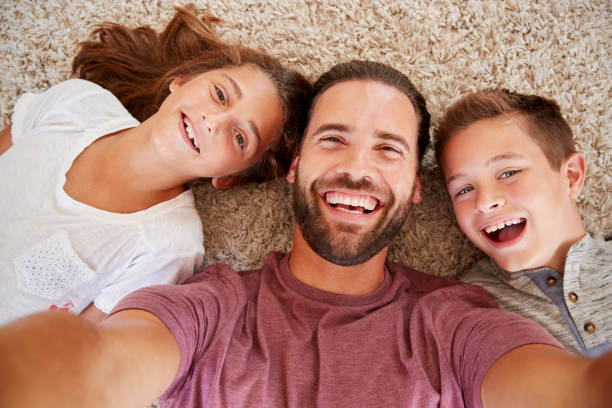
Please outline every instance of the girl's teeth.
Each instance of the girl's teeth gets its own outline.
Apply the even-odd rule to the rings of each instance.
[[[190,123],[185,117],[184,122],[186,131],[188,136],[192,141],[195,147],[199,149],[199,145],[192,128]]]

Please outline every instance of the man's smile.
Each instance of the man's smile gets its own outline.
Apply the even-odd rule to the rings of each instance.
[[[361,215],[366,215],[376,211],[384,205],[378,199],[373,196],[369,195],[355,194],[344,192],[333,190],[335,191],[329,191],[323,194],[325,201],[334,209],[352,214]]]

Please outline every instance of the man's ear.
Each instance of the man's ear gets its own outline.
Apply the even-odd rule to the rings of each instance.
[[[293,157],[291,165],[286,177],[286,178],[288,182],[293,184],[295,181],[295,179],[296,167],[299,160],[299,152],[295,152]]]
[[[177,89],[181,87],[187,80],[188,79],[187,75],[178,75],[177,77],[173,79],[169,86],[169,89],[172,94],[176,89]]]
[[[421,173],[419,172],[416,177],[414,184],[415,183],[413,189],[412,202],[413,204],[417,204],[421,203],[422,199],[422,192],[421,177]]]
[[[213,177],[211,181],[213,186],[217,189],[226,189],[230,187],[235,184],[238,180],[239,179],[233,176],[223,176],[221,177]]]
[[[580,194],[583,187],[586,174],[586,170],[585,161],[582,155],[576,152],[570,155],[563,163],[561,169],[568,180],[569,185],[570,197],[573,200],[577,199]]]

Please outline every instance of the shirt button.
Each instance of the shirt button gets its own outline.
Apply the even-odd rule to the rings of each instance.
[[[556,285],[557,281],[558,280],[554,277],[550,276],[551,277],[548,277],[546,281],[547,285],[551,287],[555,285]]]
[[[570,301],[573,303],[576,303],[578,300],[578,295],[574,292],[570,292],[568,296]]]
[[[595,332],[596,328],[596,326],[591,322],[589,322],[584,325],[584,329],[587,333],[591,334]]]

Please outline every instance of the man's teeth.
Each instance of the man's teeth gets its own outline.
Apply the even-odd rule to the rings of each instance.
[[[337,192],[330,192],[325,195],[326,201],[331,205],[340,204],[355,207],[361,207],[368,211],[372,211],[376,208],[377,200],[371,197],[367,196],[358,196],[342,194]],[[343,208],[344,210],[353,213],[360,214],[363,212],[350,209]]]
[[[516,219],[506,220],[506,221],[499,224],[490,226],[485,228],[485,232],[487,233],[491,233],[504,228],[507,226],[513,225],[522,222],[522,219],[518,218]]]
[[[184,123],[187,134],[190,139],[193,143],[196,148],[199,148],[199,145],[197,139],[193,130],[191,124],[187,119],[188,118],[184,118]]]

